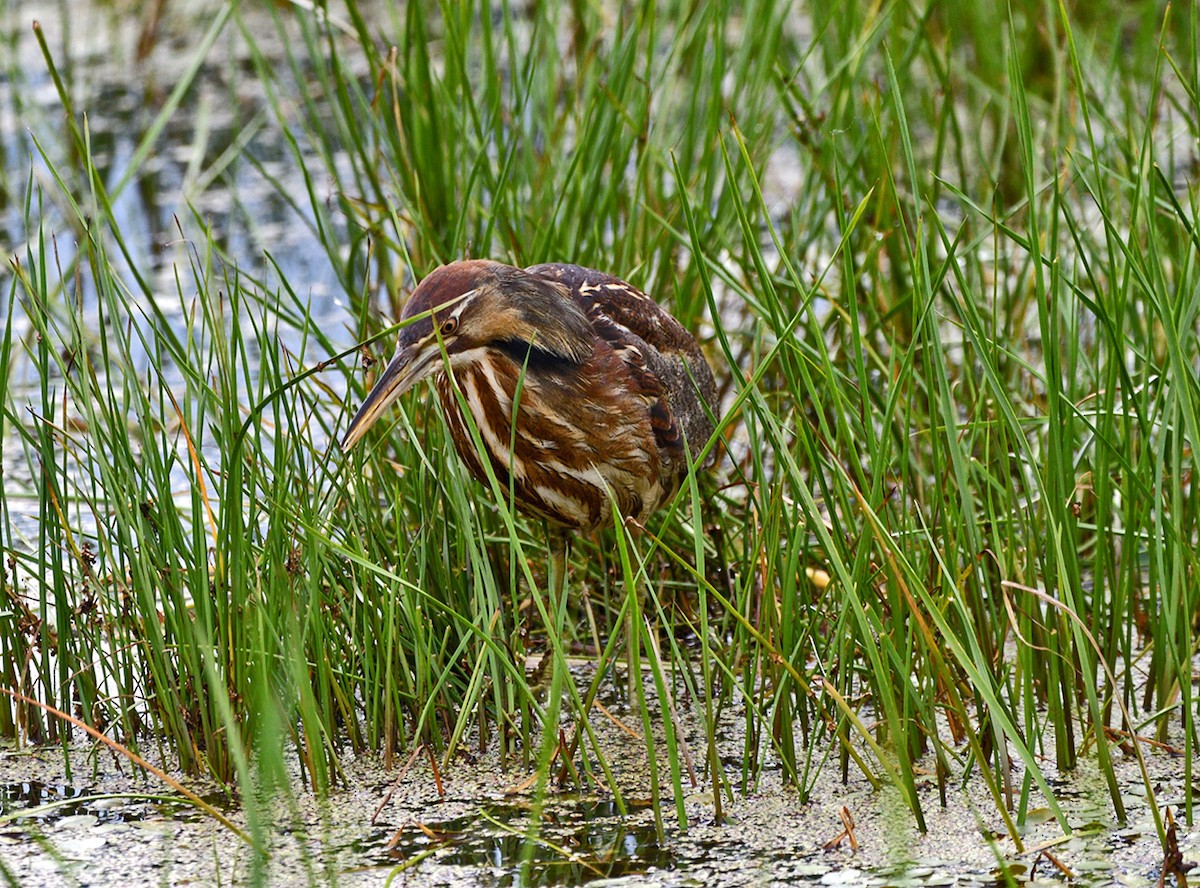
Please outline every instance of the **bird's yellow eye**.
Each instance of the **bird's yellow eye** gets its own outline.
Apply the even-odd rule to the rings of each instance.
[[[449,336],[455,333],[458,327],[458,319],[454,317],[450,317],[442,322],[440,329],[441,335],[444,337]]]

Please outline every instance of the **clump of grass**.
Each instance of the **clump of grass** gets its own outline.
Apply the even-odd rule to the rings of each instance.
[[[917,768],[931,766],[942,795],[977,774],[1015,842],[1038,793],[1064,824],[1041,763],[1067,770],[1094,749],[1121,817],[1112,743],[1143,733],[1181,738],[1191,818],[1196,540],[1197,190],[1176,145],[1197,140],[1197,15],[1126,2],[1091,15],[1024,1],[1001,18],[985,3],[928,8],[843,2],[827,12],[762,1],[743,12],[648,5],[612,21],[596,6],[482,12],[404,3],[370,19],[351,1],[343,16],[273,8],[282,51],[269,53],[259,21],[229,7],[209,33],[237,41],[265,98],[255,124],[286,144],[307,190],[278,192],[319,241],[349,304],[334,330],[272,256],[250,269],[232,260],[199,214],[179,222],[188,260],[177,268],[171,309],[131,262],[111,192],[67,86],[58,85],[74,159],[39,158],[52,180],[24,188],[24,247],[6,291],[1,432],[16,436],[38,519],[32,540],[5,523],[0,648],[4,684],[82,716],[133,743],[165,739],[182,767],[247,781],[249,751],[280,774],[280,739],[295,747],[315,788],[336,783],[342,745],[395,753],[425,742],[447,759],[465,742],[499,746],[503,760],[621,795],[589,722],[597,689],[626,660],[645,738],[658,726],[669,754],[653,782],[686,827],[679,709],[703,729],[703,774],[716,798],[752,787],[769,762],[804,794],[827,759],[898,787],[921,825]],[[719,473],[690,480],[682,499],[636,537],[620,529],[574,544],[568,602],[547,597],[542,529],[514,515],[499,484],[482,494],[454,459],[435,403],[418,394],[350,461],[337,454],[336,437],[386,349],[405,289],[439,263],[466,255],[583,262],[627,276],[703,333],[723,386]],[[36,710],[0,702],[0,734],[52,740],[62,734]],[[595,679],[582,691],[567,671],[570,642],[597,645]],[[48,194],[79,247],[63,263],[46,228]],[[250,142],[199,181],[222,188],[224,164],[244,165],[275,181]],[[716,740],[741,711],[742,763],[727,771]],[[550,651],[548,697],[527,676],[526,657]],[[122,182],[134,178],[162,130],[152,131]],[[0,514],[25,503],[5,485]],[[187,102],[183,83],[164,113]]]

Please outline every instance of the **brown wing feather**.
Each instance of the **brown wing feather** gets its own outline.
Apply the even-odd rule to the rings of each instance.
[[[714,431],[710,416],[716,409],[715,383],[710,369],[693,337],[676,319],[643,292],[613,275],[576,265],[553,263],[532,266],[525,271],[563,284],[586,311],[598,335],[610,343],[647,399],[649,416],[661,454],[681,475],[686,469],[683,438],[694,456]]]

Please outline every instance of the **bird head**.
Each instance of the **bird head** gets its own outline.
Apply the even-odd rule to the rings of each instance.
[[[397,350],[347,429],[342,444],[343,452],[352,448],[390,405],[406,391],[444,367],[445,359],[453,369],[480,359],[488,347],[525,344],[564,362],[579,364],[592,356],[592,328],[586,314],[558,282],[503,264],[482,260],[469,260],[449,264],[432,271],[415,290],[402,313],[401,320],[412,320],[400,331]]]

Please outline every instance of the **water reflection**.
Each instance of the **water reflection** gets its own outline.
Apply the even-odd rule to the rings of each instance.
[[[613,801],[592,799],[556,800],[544,810],[537,840],[527,836],[530,811],[528,805],[492,804],[480,808],[479,813],[425,823],[409,823],[394,832],[380,832],[359,849],[381,862],[406,862],[434,850],[437,864],[490,869],[498,886],[572,884],[675,868],[674,851],[659,842],[653,818],[633,816],[635,811],[647,808],[648,802],[630,801],[631,816],[622,816]]]
[[[334,303],[342,288],[316,232],[305,174],[269,109],[267,96],[253,76],[238,77],[245,51],[236,23],[228,21],[176,110],[155,130],[171,89],[200,50],[197,39],[206,26],[204,4],[168,5],[170,17],[145,63],[136,62],[139,23],[134,12],[78,2],[55,17],[41,4],[13,1],[0,12],[0,236],[6,259],[26,260],[26,244],[49,243],[63,285],[86,319],[93,319],[98,290],[85,265],[74,274],[79,240],[87,235],[63,191],[64,186],[89,221],[98,202],[70,122],[78,126],[98,184],[105,190],[121,241],[103,245],[122,286],[135,295],[147,289],[166,314],[186,326],[179,289],[187,296],[189,263],[209,234],[221,260],[269,285],[272,265],[309,300],[317,322],[343,320],[345,311]],[[37,18],[74,114],[69,119],[31,25]],[[275,31],[268,9],[247,8],[243,16],[249,28]],[[287,135],[298,140],[301,157],[306,152],[303,130],[298,126]],[[0,288],[0,314],[7,315],[9,288]],[[331,199],[317,179],[312,198]]]
[[[135,822],[155,818],[169,818],[177,822],[188,822],[200,819],[200,815],[180,796],[177,804],[170,798],[155,794],[151,797],[127,793],[109,795],[98,793],[75,785],[27,780],[18,782],[0,782],[0,818],[15,828],[11,833],[23,838],[25,828],[32,825],[45,828],[68,818],[91,816],[95,824]],[[209,804],[225,807],[226,800],[217,793],[203,796]]]

